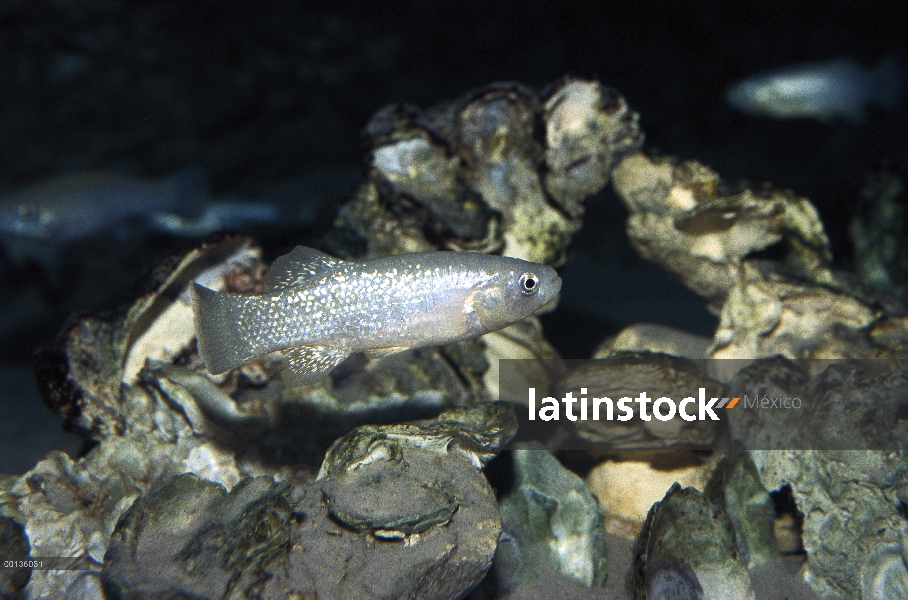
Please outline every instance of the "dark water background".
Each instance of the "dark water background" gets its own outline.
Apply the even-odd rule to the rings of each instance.
[[[731,82],[763,70],[806,61],[849,57],[870,66],[891,55],[908,56],[908,19],[902,2],[632,2],[579,3],[458,1],[343,2],[233,1],[6,0],[0,3],[0,193],[55,174],[88,169],[113,169],[157,177],[190,165],[203,168],[214,196],[274,197],[300,216],[297,221],[253,231],[271,259],[296,244],[315,241],[328,226],[335,207],[355,187],[360,175],[360,130],[379,107],[396,101],[427,107],[491,82],[511,80],[539,88],[568,74],[593,76],[622,92],[641,117],[647,151],[701,160],[730,181],[769,182],[812,199],[827,224],[838,266],[847,267],[851,251],[846,232],[867,173],[884,165],[904,173],[908,167],[908,110],[871,110],[863,122],[776,121],[738,114],[723,103],[723,91]],[[0,255],[0,472],[23,472],[52,446],[74,450],[78,444],[58,431],[58,421],[39,405],[29,365],[35,347],[52,339],[72,309],[100,310],[131,300],[145,270],[188,242],[156,233],[114,231],[62,248],[60,274],[50,279],[38,264],[17,265]],[[586,222],[562,271],[565,282],[562,306],[545,320],[547,334],[566,357],[584,357],[605,337],[636,321],[659,322],[709,336],[717,322],[696,296],[636,256],[622,232],[625,212],[609,189],[589,200]]]

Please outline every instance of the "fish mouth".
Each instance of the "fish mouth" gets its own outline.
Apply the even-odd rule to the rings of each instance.
[[[550,298],[538,307],[536,312],[541,313],[549,312],[555,309],[560,298],[560,293],[562,286],[562,279],[556,274],[548,285],[546,290],[548,294],[552,294]]]
[[[537,314],[541,314],[550,312],[555,310],[560,299],[560,293],[555,293],[550,300],[543,304],[538,307],[536,311]]]
[[[556,295],[550,300],[546,303],[540,306],[540,311],[546,311],[553,310],[557,306],[560,296]]]

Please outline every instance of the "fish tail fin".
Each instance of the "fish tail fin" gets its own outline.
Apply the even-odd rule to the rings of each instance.
[[[243,312],[243,303],[234,295],[217,292],[193,282],[191,294],[195,329],[199,354],[209,372],[217,374],[233,369],[254,358],[258,353],[252,343],[237,324]]]
[[[873,70],[876,90],[876,101],[882,108],[893,109],[898,108],[904,99],[905,85],[908,78],[908,69],[903,58],[898,55],[891,55],[882,60]]]
[[[170,175],[163,180],[169,202],[165,210],[186,217],[196,217],[202,214],[209,199],[209,192],[204,171],[197,167],[187,167]]]

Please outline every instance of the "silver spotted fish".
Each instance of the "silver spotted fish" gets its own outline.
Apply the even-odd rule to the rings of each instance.
[[[195,327],[200,355],[210,373],[223,373],[259,356],[279,351],[285,362],[284,380],[290,386],[308,385],[321,379],[349,355],[364,351],[371,357],[386,356],[412,348],[440,345],[471,338],[512,325],[555,300],[562,284],[553,268],[516,259],[469,252],[428,252],[385,257],[362,262],[340,260],[301,245],[275,261],[266,276],[263,295],[239,295],[220,293],[194,283],[192,292]]]

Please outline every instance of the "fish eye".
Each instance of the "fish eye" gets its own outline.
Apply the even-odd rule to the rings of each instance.
[[[539,277],[532,273],[524,273],[519,277],[518,283],[521,293],[525,295],[532,295],[537,292],[539,285]]]

